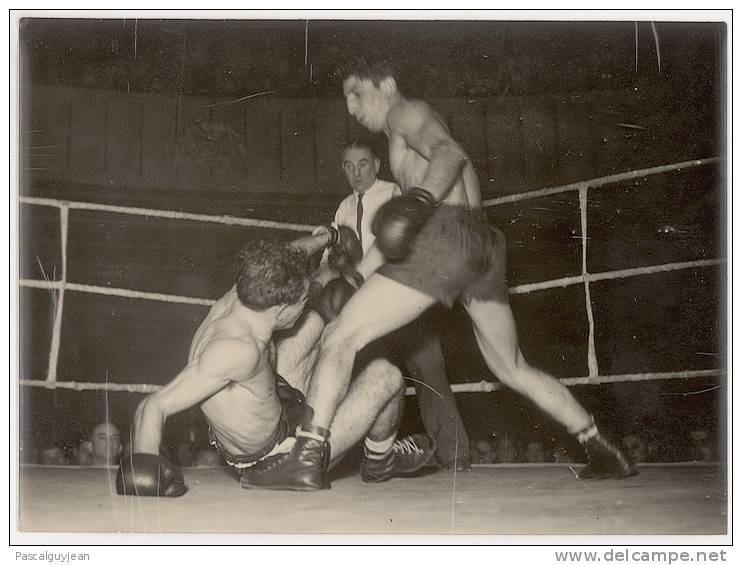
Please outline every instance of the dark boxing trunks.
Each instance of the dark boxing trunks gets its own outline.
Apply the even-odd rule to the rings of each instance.
[[[270,453],[280,443],[289,436],[294,436],[296,428],[300,423],[305,402],[305,398],[302,392],[294,388],[281,376],[276,375],[276,391],[282,409],[278,424],[264,446],[254,453],[235,455],[228,452],[220,443],[213,431],[209,428],[209,438],[210,444],[216,447],[217,451],[227,464],[238,469],[244,469],[253,465]]]
[[[431,296],[449,307],[460,297],[465,301],[471,298],[506,301],[508,296],[506,281],[506,247],[504,234],[488,224],[482,209],[471,209],[461,206],[439,205],[415,239],[411,253],[403,261],[386,263],[377,272],[386,277]]]

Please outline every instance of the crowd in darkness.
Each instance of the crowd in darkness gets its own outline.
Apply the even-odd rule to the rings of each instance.
[[[529,438],[526,434],[513,432],[493,435],[471,441],[470,457],[472,464],[521,463],[582,463],[562,442],[555,438],[545,440]],[[690,430],[685,438],[666,438],[646,433],[631,433],[621,437],[621,443],[626,453],[635,461],[641,463],[692,461],[703,462],[720,461],[720,455],[716,436],[710,430],[702,429]]]
[[[118,466],[121,459],[126,457],[130,452],[130,442],[123,436],[115,423],[103,421],[93,426],[85,437],[71,438],[67,441],[55,442],[37,449],[33,457],[33,463],[43,465],[68,466]],[[216,467],[224,465],[215,449],[205,441],[197,441],[193,439],[182,439],[163,445],[163,455],[183,467]]]
[[[556,437],[536,433],[532,434],[527,430],[514,429],[485,435],[473,435],[470,444],[470,460],[472,464],[528,463],[584,463],[583,455]],[[621,444],[634,461],[641,463],[694,461],[701,462],[714,462],[722,459],[718,435],[709,429],[691,429],[681,437],[670,437],[666,431],[652,430],[627,433],[620,438]],[[100,466],[117,466],[120,459],[129,453],[129,443],[126,435],[122,435],[117,425],[111,422],[100,422],[91,428],[85,437],[79,437],[37,448],[32,463],[47,465]],[[197,421],[192,423],[183,431],[172,426],[162,448],[163,455],[181,467],[217,467],[225,465],[215,449],[209,444],[204,423]]]

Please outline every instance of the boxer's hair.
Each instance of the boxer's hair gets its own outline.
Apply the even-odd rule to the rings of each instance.
[[[374,86],[378,87],[380,83],[384,78],[389,77],[394,78],[398,84],[399,78],[397,70],[390,57],[383,54],[358,57],[344,61],[340,66],[338,72],[339,77],[344,80],[351,76],[356,76],[362,80],[371,80]]]
[[[288,243],[271,240],[253,240],[246,244],[238,254],[236,260],[236,274],[235,281],[238,298],[243,305],[253,310],[263,311],[273,306],[298,303],[308,287],[314,268],[306,254],[302,251],[291,247]]]

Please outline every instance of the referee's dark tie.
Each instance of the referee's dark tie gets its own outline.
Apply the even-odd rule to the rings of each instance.
[[[363,242],[362,239],[362,226],[363,208],[362,199],[364,195],[363,193],[358,193],[357,210],[357,220],[356,224],[357,230],[357,234],[362,247]]]

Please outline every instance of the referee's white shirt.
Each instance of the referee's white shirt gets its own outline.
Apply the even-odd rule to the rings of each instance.
[[[363,207],[363,212],[361,224],[363,254],[366,254],[375,241],[375,237],[371,230],[372,221],[379,208],[393,197],[401,195],[401,191],[395,183],[384,181],[377,178],[370,188],[364,193],[362,201]],[[358,194],[354,192],[344,199],[339,205],[334,217],[336,225],[344,225],[350,227],[357,234],[357,212]]]

